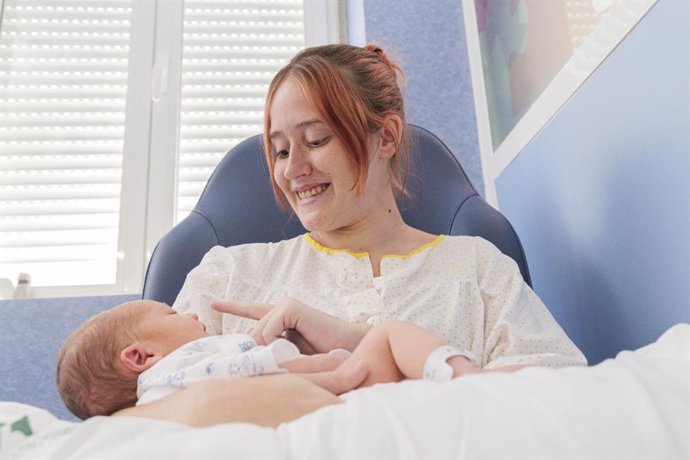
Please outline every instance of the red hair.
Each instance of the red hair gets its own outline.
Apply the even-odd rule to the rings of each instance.
[[[383,127],[386,116],[393,114],[400,118],[402,127],[395,154],[389,163],[393,185],[399,192],[405,194],[405,184],[409,170],[409,142],[402,95],[398,83],[403,74],[399,66],[389,60],[381,48],[371,44],[362,48],[349,45],[337,44],[307,48],[300,52],[283,68],[276,74],[269,87],[264,114],[264,149],[272,179],[274,193],[278,201],[284,206],[288,203],[273,178],[275,160],[274,149],[269,136],[271,128],[270,108],[277,90],[288,77],[294,78],[305,92],[306,97],[343,145],[356,172],[355,190],[358,194],[363,192],[369,166],[368,135],[377,132]]]

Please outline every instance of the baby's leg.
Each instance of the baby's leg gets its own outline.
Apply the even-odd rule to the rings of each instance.
[[[388,321],[371,329],[363,339],[353,353],[350,359],[354,362],[363,361],[369,364],[370,372],[361,386],[369,386],[377,383],[396,382],[405,378],[418,379],[422,378],[424,366],[427,358],[432,351],[448,343],[444,338],[430,331],[408,322],[398,321]],[[479,371],[481,369],[462,356],[451,357],[447,362],[453,369],[454,377]]]
[[[390,342],[390,335],[394,322],[386,322],[374,327],[367,333],[353,352],[351,357],[347,360],[343,366],[347,366],[351,363],[362,361],[366,362],[369,367],[369,373],[360,386],[365,387],[380,383],[398,382],[405,379],[405,375],[397,365]]]

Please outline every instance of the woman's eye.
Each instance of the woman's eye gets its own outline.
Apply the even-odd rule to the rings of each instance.
[[[289,153],[287,150],[277,150],[275,153],[275,157],[279,159],[283,159],[288,157]]]
[[[319,147],[325,145],[330,139],[330,137],[327,137],[323,138],[310,141],[307,141],[307,144],[311,147]]]

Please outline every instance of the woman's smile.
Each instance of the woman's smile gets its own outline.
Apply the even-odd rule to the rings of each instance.
[[[299,204],[305,204],[310,203],[315,201],[329,188],[330,184],[319,184],[315,186],[309,186],[303,187],[295,191],[295,192],[299,199]]]

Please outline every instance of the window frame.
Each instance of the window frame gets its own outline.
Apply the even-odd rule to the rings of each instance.
[[[164,2],[134,1],[133,6],[130,39],[137,46],[130,46],[126,106],[117,254],[116,280],[114,284],[94,285],[36,286],[32,288],[32,297],[66,297],[92,295],[141,294],[148,263],[158,241],[174,225],[176,212],[181,86],[181,68],[184,8],[184,0],[169,0]],[[344,0],[304,0],[305,46],[311,46],[344,41]],[[4,1],[0,0],[0,19]]]

